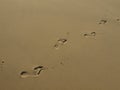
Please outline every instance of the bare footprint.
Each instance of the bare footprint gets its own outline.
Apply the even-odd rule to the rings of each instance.
[[[46,67],[42,66],[38,66],[34,68],[35,69],[33,70],[37,72],[34,74],[39,75],[41,71],[47,69]]]
[[[96,32],[91,32],[91,34],[90,32],[91,36],[96,36]]]
[[[34,67],[33,70],[22,71],[20,74],[20,77],[23,78],[36,77],[38,77],[41,71],[46,69],[48,69],[42,66],[36,66],[38,67]]]
[[[5,61],[3,57],[0,57],[0,67],[1,71],[3,71],[3,67],[5,63]]]
[[[36,77],[40,76],[35,73],[37,72],[30,70],[32,71],[23,71],[20,73],[20,77],[23,78],[28,78],[33,77],[31,78]]]
[[[90,33],[84,33],[83,36],[86,37],[95,37],[96,36],[96,32],[92,32]]]
[[[116,21],[120,21],[120,19],[116,19]]]
[[[82,36],[87,37],[90,35],[86,33]]]
[[[101,20],[100,20],[99,24],[106,24],[107,22],[107,20],[103,19]]]
[[[59,38],[54,46],[55,49],[59,49],[62,45],[66,44],[68,40],[65,38],[60,38],[60,40]]]

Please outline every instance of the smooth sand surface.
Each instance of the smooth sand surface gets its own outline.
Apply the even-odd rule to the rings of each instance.
[[[120,0],[0,0],[0,90],[120,90]],[[46,69],[42,70],[36,78],[35,74],[35,67],[41,66],[39,65],[46,67]],[[21,72],[23,72],[22,74],[26,75],[24,79],[21,76]],[[30,78],[28,74],[31,74]]]

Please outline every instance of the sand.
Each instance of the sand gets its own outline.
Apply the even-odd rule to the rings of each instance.
[[[0,90],[120,90],[119,84],[120,82],[120,30],[120,11],[119,13],[120,5],[120,0],[0,0]],[[39,66],[44,66],[46,69],[43,70],[36,75],[35,67]],[[21,74],[23,72],[25,76],[22,77]]]

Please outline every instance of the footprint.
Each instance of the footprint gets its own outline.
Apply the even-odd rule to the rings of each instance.
[[[36,66],[38,67],[34,67],[33,70],[22,71],[20,74],[20,77],[23,78],[36,77],[38,77],[41,71],[46,69],[48,69],[42,66]]]
[[[62,38],[58,39],[55,45],[54,44],[55,49],[58,49],[63,45],[67,43],[67,39],[65,38]]]
[[[116,19],[116,21],[120,21],[120,19]]]
[[[54,46],[55,49],[59,49],[60,46],[57,42]]]
[[[2,72],[3,70],[3,68],[5,61],[3,57],[0,57],[0,68]]]
[[[120,22],[120,19],[116,19],[117,22]]]
[[[25,78],[30,77],[30,73],[26,71],[22,71],[20,74],[21,78]]]
[[[34,68],[34,70],[41,69],[44,67],[42,66],[38,66]]]
[[[91,32],[91,36],[96,36],[96,32]]]
[[[90,33],[86,33],[82,35],[85,37],[93,37],[94,36],[95,37],[96,36],[96,32],[92,32]]]
[[[64,64],[61,60],[60,65],[64,66]]]
[[[43,66],[38,66],[34,68],[34,71],[36,71],[36,75],[39,75],[41,71],[46,69],[48,69]]]
[[[90,35],[86,33],[82,36],[87,37]]]
[[[58,40],[58,43],[64,44],[67,43],[67,39],[63,38],[62,38]]]
[[[34,77],[38,77],[40,75],[36,74],[36,71],[32,70],[28,70],[30,71],[23,71],[20,73],[20,77],[23,78],[31,78],[29,77],[33,78]]]
[[[100,20],[99,24],[106,24],[107,22],[107,20]]]

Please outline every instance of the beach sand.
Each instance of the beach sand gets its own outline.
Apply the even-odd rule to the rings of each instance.
[[[120,50],[120,11],[119,13],[120,5],[120,0],[0,0],[0,90],[120,90],[120,54],[119,56]],[[45,67],[45,69],[41,70],[41,66]],[[24,74],[26,76],[20,76]],[[39,68],[37,72],[38,66]]]

